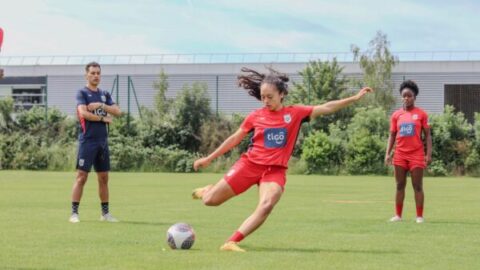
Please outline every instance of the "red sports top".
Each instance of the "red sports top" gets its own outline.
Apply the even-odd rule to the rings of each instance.
[[[249,132],[253,131],[252,141],[246,154],[250,161],[257,164],[282,166],[288,168],[288,162],[292,153],[302,123],[309,120],[309,117],[313,110],[313,106],[293,105],[295,106],[286,106],[278,111],[271,111],[265,107],[254,111],[247,116],[241,126],[245,132]]]
[[[429,128],[428,119],[428,114],[418,107],[414,107],[412,110],[408,111],[404,110],[403,108],[396,111],[392,114],[390,124],[390,132],[397,132],[396,139],[396,145],[395,152],[407,153],[412,152],[419,151],[421,148],[423,151],[423,143],[421,138],[421,134],[422,128]]]

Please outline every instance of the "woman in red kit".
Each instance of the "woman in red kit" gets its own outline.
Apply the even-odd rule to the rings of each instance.
[[[393,157],[393,163],[395,172],[396,186],[396,215],[389,220],[393,222],[401,221],[407,176],[407,172],[410,172],[413,187],[416,206],[416,223],[424,223],[423,212],[424,203],[423,180],[423,172],[427,165],[431,162],[432,142],[428,120],[428,115],[421,109],[415,106],[415,101],[419,91],[417,84],[411,80],[407,80],[402,83],[400,87],[400,92],[403,102],[403,108],[394,112],[391,117],[390,130],[390,134],[387,145],[385,160],[387,165],[392,165],[392,160],[391,153],[395,144],[395,149]],[[426,142],[426,155],[422,139],[422,131]]]
[[[194,169],[205,168],[216,158],[229,151],[241,142],[248,133],[253,132],[252,141],[247,152],[243,154],[218,183],[195,189],[192,195],[194,199],[202,199],[204,204],[208,206],[218,206],[233,197],[242,193],[254,185],[259,185],[259,201],[256,209],[241,225],[220,249],[228,251],[245,251],[236,244],[248,235],[255,231],[266,219],[282,196],[286,180],[286,173],[288,161],[292,153],[301,124],[321,115],[332,113],[358,100],[373,89],[366,87],[362,89],[355,95],[341,100],[331,101],[321,105],[313,106],[296,105],[292,106],[284,106],[283,101],[288,92],[287,83],[289,79],[286,75],[269,68],[269,74],[262,74],[250,69],[242,68],[242,72],[246,72],[238,77],[238,85],[247,90],[249,94],[262,102],[264,106],[254,111],[247,116],[239,129],[222,143],[216,150],[206,157],[200,158],[194,162]]]

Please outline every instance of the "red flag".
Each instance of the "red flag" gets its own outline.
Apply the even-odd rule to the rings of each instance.
[[[4,33],[2,28],[0,26],[0,50],[1,52],[1,48],[2,46]]]
[[[0,26],[0,50],[1,52],[1,48],[2,46],[4,33],[2,28]]]

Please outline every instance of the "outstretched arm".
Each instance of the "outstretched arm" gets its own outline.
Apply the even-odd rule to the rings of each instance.
[[[364,87],[355,95],[344,99],[331,101],[328,102],[320,105],[314,106],[313,110],[310,116],[311,120],[321,115],[330,114],[335,112],[359,100],[366,94],[374,91],[369,87]]]
[[[196,171],[200,168],[204,168],[206,167],[216,158],[231,150],[233,148],[240,143],[247,134],[243,129],[239,128],[236,132],[229,137],[213,152],[209,155],[209,156],[198,159],[194,162],[194,170]]]

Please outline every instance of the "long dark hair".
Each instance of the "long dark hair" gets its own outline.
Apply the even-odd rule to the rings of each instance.
[[[238,86],[242,87],[249,92],[247,93],[259,100],[261,100],[261,96],[260,89],[261,85],[265,83],[275,85],[278,90],[280,94],[284,94],[285,97],[288,93],[288,85],[287,83],[289,80],[288,76],[273,69],[268,67],[269,74],[263,74],[248,68],[244,67],[240,70],[248,74],[242,74],[237,77],[238,81]]]

